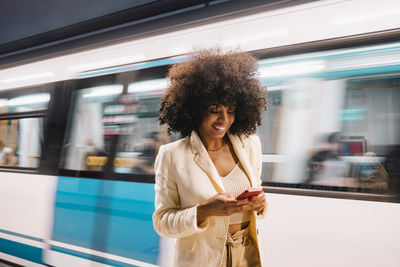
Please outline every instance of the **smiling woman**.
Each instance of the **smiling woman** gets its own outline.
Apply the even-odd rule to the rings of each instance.
[[[266,107],[265,91],[255,76],[256,59],[247,53],[233,51],[223,54],[218,48],[196,52],[190,61],[174,65],[169,71],[170,85],[162,99],[159,119],[161,124],[168,124],[169,131],[179,132],[185,138],[161,147],[155,163],[156,183],[155,211],[153,219],[155,229],[161,236],[178,238],[174,266],[262,266],[258,247],[259,243],[256,232],[256,215],[263,216],[266,206],[264,193],[252,199],[234,199],[242,192],[252,187],[261,187],[261,145],[258,137],[252,135],[261,121],[261,113]]]

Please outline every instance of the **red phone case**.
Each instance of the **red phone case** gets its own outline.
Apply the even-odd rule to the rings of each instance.
[[[254,197],[264,192],[263,188],[249,188],[243,192],[238,196],[236,198],[237,200],[241,199]]]

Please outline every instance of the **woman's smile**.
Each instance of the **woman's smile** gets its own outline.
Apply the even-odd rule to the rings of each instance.
[[[213,126],[216,131],[221,132],[225,132],[225,131],[227,127],[225,125],[215,124]]]
[[[208,138],[215,139],[222,139],[233,123],[235,119],[235,106],[215,105],[210,105],[206,111],[204,115],[201,123],[198,130],[202,137],[208,139]]]

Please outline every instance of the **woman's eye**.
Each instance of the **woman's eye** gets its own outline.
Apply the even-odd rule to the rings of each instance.
[[[213,106],[208,110],[212,113],[218,113],[218,108],[214,106]]]

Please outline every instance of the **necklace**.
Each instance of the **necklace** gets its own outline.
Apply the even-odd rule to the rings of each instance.
[[[207,149],[207,151],[213,152],[217,152],[221,150],[225,145],[225,141],[221,146],[221,147],[214,149]]]

